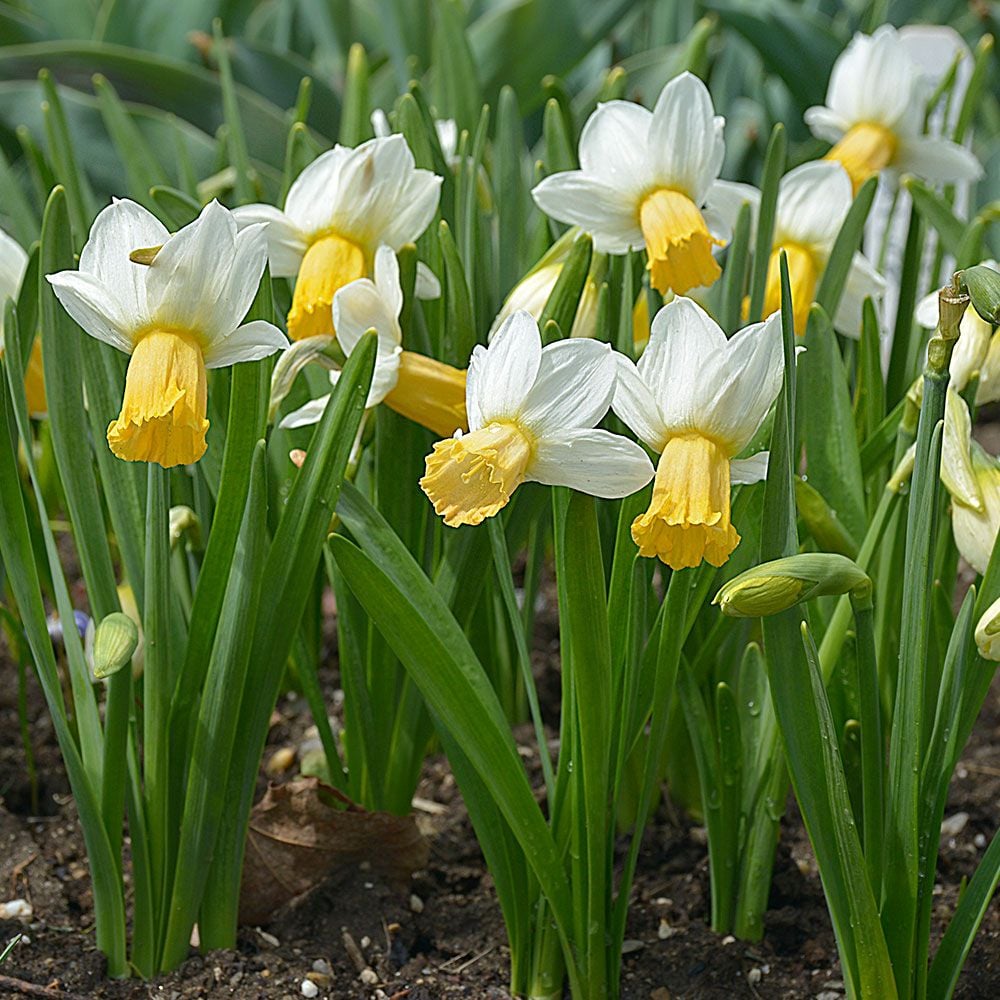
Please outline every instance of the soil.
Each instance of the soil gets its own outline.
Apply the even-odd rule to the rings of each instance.
[[[33,804],[20,735],[14,682],[0,689],[0,903],[18,897],[29,900],[34,912],[27,924],[0,921],[0,946],[17,933],[25,935],[0,970],[0,997],[154,998],[172,1000],[209,997],[272,1000],[302,997],[302,982],[309,976],[326,999],[431,1000],[440,996],[498,1000],[506,997],[508,954],[496,898],[453,777],[443,756],[428,758],[417,795],[417,818],[431,845],[430,861],[405,893],[389,887],[370,871],[358,870],[332,878],[279,912],[266,928],[242,928],[237,950],[192,956],[180,969],[151,983],[107,980],[92,935],[92,902],[82,838],[44,703],[29,679],[28,714],[38,776],[38,800]],[[629,1000],[843,997],[844,985],[814,859],[793,801],[784,822],[763,942],[752,944],[716,935],[708,928],[709,880],[704,831],[665,801],[645,836],[636,877],[623,966],[623,996]],[[996,683],[957,770],[947,811],[951,832],[943,839],[935,918],[939,930],[952,911],[963,879],[969,877],[997,825],[1000,796],[1000,685]],[[955,995],[966,1000],[1000,996],[1000,908],[995,900],[989,909]],[[290,695],[279,704],[268,751],[301,744],[310,720],[302,699]],[[530,771],[538,771],[529,728],[515,732]],[[0,676],[11,680],[17,675],[8,662],[0,662]],[[323,676],[333,705],[334,675]]]

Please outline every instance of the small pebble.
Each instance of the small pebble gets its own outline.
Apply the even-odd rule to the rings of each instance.
[[[371,944],[371,938],[365,934],[360,941],[360,945],[362,949],[367,949]]]
[[[953,838],[958,836],[963,831],[969,820],[969,813],[965,812],[958,812],[946,818],[941,822],[941,834],[942,838]]]
[[[278,938],[271,934],[257,927],[258,934],[263,942],[272,948],[276,948],[280,947],[280,942]]]
[[[329,962],[324,959],[317,959],[312,964],[312,969],[314,972],[329,976],[332,976],[333,972],[332,968]]]
[[[22,898],[17,898],[4,903],[0,903],[0,920],[11,920],[15,919],[30,920],[33,915],[33,909],[30,903],[26,900]]]
[[[751,986],[755,986],[759,984],[762,978],[763,974],[761,969],[757,967],[752,967],[747,974],[747,978],[748,982]]]
[[[319,988],[315,983],[308,979],[304,979],[300,985],[300,991],[301,995],[307,998],[316,998],[319,994]]]
[[[660,940],[666,940],[678,932],[677,929],[672,926],[666,918],[661,918],[659,923],[657,935]]]
[[[379,980],[377,973],[371,967],[366,967],[360,972],[359,976],[360,980],[367,985],[375,985]]]
[[[841,1000],[841,993],[830,990],[824,990],[817,994],[816,1000]]]
[[[736,939],[733,935],[726,935],[722,940],[722,945],[728,945],[734,943]]]
[[[424,902],[417,894],[411,894],[409,902],[411,911],[417,913],[422,913],[424,909]]]
[[[622,943],[621,954],[624,955],[634,953],[646,947],[643,941],[635,939],[627,939]]]
[[[980,849],[986,846],[986,837],[983,833],[979,833],[974,836],[973,842],[975,847]]]

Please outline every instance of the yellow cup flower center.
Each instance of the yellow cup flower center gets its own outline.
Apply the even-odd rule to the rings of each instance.
[[[183,331],[152,329],[137,341],[129,363],[121,412],[117,420],[109,425],[107,436],[112,452],[123,460],[154,462],[164,467],[193,463],[200,459],[206,450],[207,377],[201,346],[191,333]]]
[[[672,290],[677,294],[683,294],[693,287],[711,285],[719,278],[721,269],[712,254],[712,245],[721,246],[721,242],[710,234],[701,212],[691,199],[681,192],[667,188],[660,188],[646,196],[640,205],[639,220],[646,246],[652,286],[662,293]]]
[[[334,233],[327,233],[316,238],[306,251],[296,281],[291,309],[287,317],[288,332],[293,341],[312,336],[333,334],[332,305],[334,294],[340,288],[366,274],[365,254],[357,244]]]
[[[869,122],[862,122],[851,127],[826,155],[826,159],[840,162],[850,177],[855,193],[870,176],[879,172],[892,162],[897,152],[897,141],[893,132],[882,125]]]
[[[385,397],[384,402],[395,411],[429,429],[439,436],[450,436],[458,429],[465,431],[469,428],[466,410],[466,371],[452,367],[429,357],[404,350],[401,355],[396,386]]]
[[[656,556],[675,570],[699,565],[703,558],[716,567],[724,564],[741,539],[730,522],[730,477],[729,456],[715,441],[695,432],[672,437],[667,443],[658,463],[650,508],[633,522],[631,532],[642,556]]]
[[[29,415],[33,417],[43,417],[47,412],[47,400],[45,390],[41,342],[41,338],[37,335],[33,342],[31,351],[24,375],[24,387],[27,406]],[[2,357],[5,349],[1,329],[0,332],[0,357]]]
[[[513,421],[497,421],[471,433],[436,442],[432,453],[426,457],[426,473],[420,481],[420,485],[446,524],[453,527],[465,524],[476,525],[495,514],[507,504],[513,492],[524,480],[534,452],[534,442],[530,434]]]
[[[784,250],[786,254],[792,298],[795,333],[799,335],[804,334],[810,310],[816,294],[820,269],[815,255],[807,247],[793,243],[784,243],[773,249],[769,260],[765,290],[764,316],[781,309],[780,250]]]

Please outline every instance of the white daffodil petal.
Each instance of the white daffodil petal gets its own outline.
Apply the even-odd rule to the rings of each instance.
[[[487,349],[477,347],[470,362],[467,380],[467,406],[470,430],[475,430],[473,423],[475,413],[483,422],[500,421],[516,417],[538,374],[542,352],[541,338],[536,321],[525,311],[517,311],[503,323]]]
[[[333,316],[338,340],[345,354],[349,355],[366,332],[374,327],[378,336],[378,351],[380,355],[392,353],[400,348],[402,337],[397,318],[393,313],[377,286],[369,279],[363,278],[352,282],[337,291],[333,303]]]
[[[1000,465],[995,458],[986,453],[974,439],[971,443],[972,461],[985,509],[981,512],[956,500],[952,505],[952,525],[956,544],[963,558],[979,573],[985,573],[1000,529]]]
[[[818,160],[803,164],[788,173],[780,182],[776,211],[774,244],[792,242],[810,249],[819,248],[828,252],[833,244],[853,201],[851,180],[844,168],[836,161]]]
[[[822,106],[815,106],[807,109],[804,114],[804,119],[814,136],[822,140],[835,144],[849,129],[850,123],[839,114],[829,108]]]
[[[650,187],[651,175],[646,156],[646,151],[652,115],[646,108],[632,102],[616,100],[598,106],[585,125],[580,137],[579,150],[581,168],[584,173],[618,191],[625,192],[637,198]]]
[[[931,182],[946,182],[975,181],[983,175],[982,165],[971,151],[949,140],[925,136],[911,136],[901,142],[897,156],[896,165],[899,170],[913,173]]]
[[[296,229],[309,237],[332,227],[334,209],[338,202],[341,192],[341,175],[354,150],[336,144],[333,149],[326,151],[306,166],[291,185],[285,200],[284,213]]]
[[[237,363],[260,360],[288,347],[289,343],[284,334],[275,325],[263,320],[254,320],[238,327],[230,334],[209,344],[204,353],[204,360],[207,368],[216,368],[227,367]]]
[[[417,299],[424,300],[434,300],[440,298],[442,290],[440,281],[437,276],[428,265],[418,260],[416,271],[414,294]]]
[[[922,327],[929,329],[936,328],[938,320],[938,291],[936,290],[923,297],[917,304],[914,313],[916,322]]]
[[[826,105],[851,123],[868,122],[893,128],[911,112],[920,78],[920,72],[907,53],[894,27],[882,24],[871,36],[856,34],[846,50],[837,60],[831,75]]]
[[[662,91],[655,106],[649,130],[649,153],[656,178],[663,185],[682,191],[698,206],[703,204],[713,183],[717,179],[724,149],[720,125],[721,119],[716,118],[710,95],[705,84],[691,73],[685,71],[669,82]]]
[[[704,215],[706,223],[714,236],[728,243],[740,212],[744,204],[749,205],[751,213],[751,243],[755,236],[761,193],[755,186],[743,183],[718,180],[712,184],[707,197]]]
[[[856,339],[860,338],[863,313],[863,306],[865,299],[871,297],[878,307],[885,293],[886,281],[869,260],[860,253],[856,252],[853,257],[839,304],[834,316],[834,325],[837,331],[844,335]]]
[[[132,334],[137,331],[123,315],[113,292],[104,286],[96,276],[78,271],[63,271],[46,276],[60,302],[75,322],[90,335],[129,355],[133,350]]]
[[[776,313],[763,323],[752,325],[736,333],[728,342],[722,377],[713,385],[711,379],[705,379],[705,394],[699,402],[703,413],[701,427],[719,441],[726,443],[732,455],[741,451],[753,436],[780,390],[783,376],[783,346],[780,315]]]
[[[20,245],[4,231],[0,229],[0,306],[6,297],[16,299],[18,295],[28,261],[28,255]]]
[[[297,275],[308,244],[305,236],[298,228],[290,217],[276,207],[264,204],[250,204],[233,209],[232,213],[240,230],[254,224],[264,223],[268,250],[271,277],[293,277]]]
[[[147,296],[148,267],[129,260],[129,255],[133,250],[164,245],[168,241],[170,234],[164,225],[144,207],[130,200],[117,200],[100,212],[94,222],[80,258],[79,271],[95,276],[112,294],[123,318],[134,328],[144,327],[150,318]]]
[[[978,511],[984,510],[983,498],[973,467],[971,451],[971,418],[967,404],[955,389],[949,387],[947,394],[940,471],[941,480],[955,500]]]
[[[580,226],[593,235],[595,250],[606,253],[622,253],[645,245],[636,207],[631,199],[622,193],[580,171],[570,171],[552,175],[541,181],[532,191],[533,198],[541,210],[558,221]]]
[[[732,485],[749,485],[763,481],[766,477],[768,468],[769,456],[769,451],[763,451],[744,459],[735,459],[730,462],[730,481]]]
[[[330,398],[329,393],[328,395],[312,400],[288,414],[282,419],[279,425],[280,429],[293,429],[318,423],[322,417]]]
[[[208,336],[217,335],[216,325],[217,315],[227,313],[226,305],[235,254],[237,226],[230,212],[214,200],[202,210],[198,218],[169,238],[146,271],[146,287],[150,321],[166,327],[201,331]],[[244,317],[230,315],[229,320],[235,325]]]
[[[689,426],[694,418],[706,376],[720,368],[723,362],[727,341],[724,332],[699,305],[689,298],[677,297],[656,313],[651,325],[650,340],[637,365],[640,375],[657,400],[664,424],[669,428]]]
[[[615,358],[618,368],[612,407],[616,415],[648,446],[655,451],[661,452],[669,434],[660,415],[658,403],[650,388],[642,378],[634,363],[622,354],[616,354]]]
[[[400,282],[398,261],[395,253],[389,246],[383,245],[377,249],[374,264],[374,282],[379,294],[386,306],[388,313],[395,317],[399,317],[403,304],[403,296]]]
[[[546,435],[538,440],[533,461],[527,472],[527,479],[547,485],[568,487],[593,496],[610,499],[624,497],[639,490],[652,479],[654,472],[651,462],[643,449],[629,439],[601,429],[572,429]]]
[[[258,224],[244,228],[236,233],[232,255],[231,265],[225,286],[221,289],[209,322],[203,328],[203,333],[208,336],[225,334],[245,318],[256,296],[267,261],[266,227]]]
[[[551,431],[593,426],[603,418],[611,404],[616,380],[616,367],[612,350],[609,345],[599,341],[586,339],[569,339],[555,342],[542,349],[536,380],[521,404],[520,417],[523,424],[540,435]]]

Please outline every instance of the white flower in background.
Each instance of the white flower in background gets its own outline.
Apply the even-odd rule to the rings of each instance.
[[[536,264],[511,290],[490,329],[488,339],[492,338],[505,320],[519,310],[526,311],[538,322],[556,284],[579,231],[574,229],[568,232],[550,248]],[[594,337],[596,330],[599,284],[603,279],[606,268],[606,256],[594,253],[569,335],[573,337]]]
[[[207,369],[262,359],[287,346],[287,339],[274,325],[260,319],[240,325],[255,297],[266,262],[267,248],[262,226],[252,226],[239,233],[233,214],[213,200],[193,222],[172,236],[156,217],[133,201],[119,200],[99,213],[81,254],[78,271],[64,271],[47,276],[64,308],[88,334],[130,355],[121,414],[108,428],[107,437],[112,453],[125,460],[154,462],[166,467],[196,462],[206,450]],[[150,266],[130,262],[132,250],[163,245]]]
[[[952,489],[952,525],[955,542],[963,558],[980,574],[985,573],[1000,527],[1000,463],[990,455],[974,440],[968,440],[969,456],[979,499],[978,507],[975,502],[976,496]],[[942,456],[942,478],[944,460]]]
[[[9,298],[17,300],[29,258],[21,246],[4,231],[0,229],[0,356],[4,351],[3,313],[5,300]],[[25,373],[24,385],[28,410],[31,415],[37,417],[44,416],[47,411],[41,350],[41,338],[36,334]]]
[[[403,302],[396,255],[388,246],[381,246],[376,253],[373,280],[362,277],[337,290],[333,302],[333,317],[339,344],[348,357],[369,329],[377,331],[378,343],[374,373],[366,404],[370,408],[384,401],[388,406],[443,436],[467,425],[465,409],[466,377],[464,372],[425,356],[403,350],[399,317]],[[282,419],[281,427],[292,428],[313,424],[320,420],[329,399],[327,395],[311,401]],[[331,383],[336,383],[340,372],[331,372]]]
[[[742,460],[734,458],[749,444],[781,388],[783,369],[783,349],[779,315],[741,330],[728,340],[719,326],[692,300],[680,297],[663,307],[653,319],[649,342],[637,365],[619,354],[619,374],[612,409],[659,458],[651,505],[632,525],[632,536],[642,556],[656,556],[674,569],[697,566],[703,559],[718,567],[724,564],[741,540],[730,520],[730,484],[758,482],[766,476],[766,453]]]
[[[774,234],[767,275],[764,315],[780,310],[781,298],[779,250],[784,249],[787,259],[794,311],[795,333],[804,334],[809,311],[836,240],[853,200],[851,180],[839,162],[815,161],[798,166],[781,179],[777,201]],[[846,335],[857,338],[860,334],[864,298],[880,300],[885,290],[885,282],[872,263],[860,253],[855,253],[833,322],[836,329]]]
[[[543,348],[537,325],[529,314],[519,311],[507,319],[488,347],[476,346],[469,368],[466,401],[470,431],[438,442],[426,460],[426,473],[419,483],[448,526],[475,525],[502,510],[519,484],[528,481],[565,486],[599,497],[620,498],[638,490],[652,479],[653,469],[642,447],[626,438],[595,427],[608,411],[614,392],[616,376],[615,356],[609,345],[589,339],[563,339]]]
[[[293,300],[287,319],[291,339],[334,333],[332,302],[337,288],[372,273],[377,246],[384,244],[395,250],[421,236],[437,211],[441,179],[429,171],[416,168],[413,156],[402,135],[371,139],[354,149],[337,146],[321,155],[301,172],[289,189],[283,211],[266,204],[245,205],[233,211],[240,226],[265,223],[272,276],[296,278]]]
[[[716,115],[706,85],[689,73],[683,73],[664,86],[653,112],[631,102],[613,101],[599,105],[584,127],[579,146],[581,169],[550,175],[532,191],[537,205],[552,218],[581,227],[593,236],[596,251],[615,254],[646,248],[652,285],[661,292],[672,290],[680,295],[693,287],[710,285],[722,274],[711,250],[729,240],[732,220],[746,196],[746,187],[718,181],[724,155],[723,118]]]
[[[906,43],[894,27],[884,24],[870,36],[858,33],[838,58],[831,74],[825,105],[809,108],[804,117],[815,136],[835,144],[826,157],[843,163],[856,191],[867,178],[885,169],[897,173],[907,171],[932,182],[953,182],[977,179],[983,171],[974,154],[950,140],[923,135],[924,118],[929,91],[926,75],[911,56]]]
[[[454,119],[434,119],[434,125],[437,138],[446,163],[453,167],[458,163],[457,151],[459,134],[457,124]],[[375,109],[370,116],[370,120],[374,134],[376,138],[384,138],[393,134],[387,115],[382,109]]]
[[[979,380],[975,400],[977,406],[1000,400],[1000,334],[995,334],[993,326],[979,316],[974,307],[969,305],[960,323],[960,336],[954,348],[950,365],[951,386],[961,393],[972,377],[978,375]],[[922,299],[917,306],[915,316],[918,323],[928,329],[936,328],[938,321],[938,292],[934,291]],[[995,270],[1000,270],[996,260],[985,260],[982,264]]]

